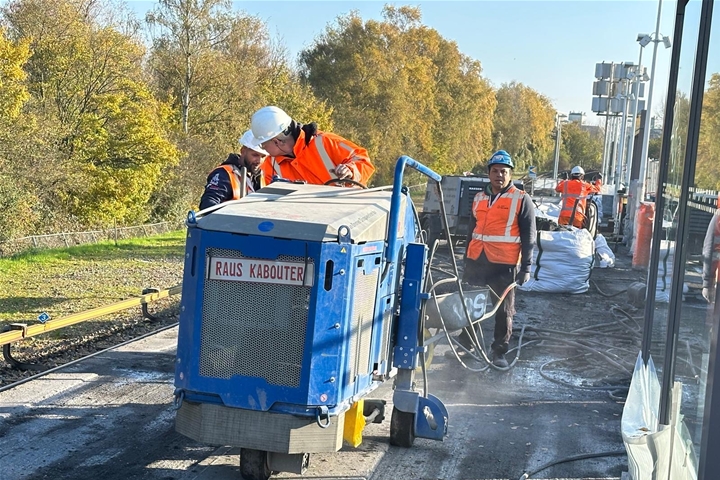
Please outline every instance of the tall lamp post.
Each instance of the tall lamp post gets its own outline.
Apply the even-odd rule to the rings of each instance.
[[[660,26],[661,14],[662,0],[658,1],[658,13],[656,25],[656,30],[649,40],[654,43],[652,64],[651,69],[648,94],[646,105],[646,112],[643,123],[642,151],[640,161],[640,168],[638,182],[638,193],[636,197],[636,206],[639,206],[645,195],[645,180],[650,131],[649,124],[652,109],[653,91],[658,44],[662,42],[666,49],[669,49],[672,45],[669,37],[661,35],[659,31]]]
[[[653,54],[646,107],[646,111],[643,121],[642,131],[643,133],[638,180],[634,202],[634,212],[638,211],[641,203],[645,197],[645,181],[649,143],[650,129],[650,119],[652,110],[653,90],[655,79],[655,73],[658,45],[662,42],[665,48],[669,49],[672,45],[669,37],[661,35],[659,31],[661,18],[661,14],[662,0],[659,0],[655,34],[645,35],[642,38],[638,37],[638,41],[641,45],[641,53],[643,47],[652,42],[654,43]],[[630,246],[634,246],[637,230],[637,224],[638,219],[636,215],[632,224],[632,232]]]
[[[561,127],[562,121],[560,120],[567,117],[567,115],[558,113],[555,118],[556,122],[556,136],[554,158],[554,163],[553,178],[557,183],[558,175],[559,159],[561,136]]]
[[[643,108],[639,109],[641,92],[641,83],[649,81],[649,79],[642,66],[642,59],[644,47],[652,41],[651,36],[646,34],[639,34],[637,40],[640,45],[639,61],[637,66],[634,71],[633,84],[633,89],[632,93],[634,97],[632,110],[631,134],[629,139],[627,151],[628,166],[632,161],[634,146],[636,122],[638,113]],[[629,175],[630,169],[628,167],[628,180],[631,180]]]

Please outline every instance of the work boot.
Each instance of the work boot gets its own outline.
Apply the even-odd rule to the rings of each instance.
[[[509,365],[506,359],[504,354],[493,351],[492,358],[492,362],[494,366],[501,368],[507,368]]]

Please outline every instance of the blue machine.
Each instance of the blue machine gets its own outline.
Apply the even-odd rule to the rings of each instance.
[[[251,195],[201,215],[189,214],[175,378],[178,432],[206,444],[241,446],[241,475],[248,480],[266,480],[274,470],[303,473],[311,452],[334,452],[342,448],[345,413],[388,379],[395,378],[390,443],[410,447],[416,437],[442,440],[447,430],[448,411],[437,398],[414,391],[413,376],[424,351],[422,312],[427,295],[423,291],[427,262],[427,247],[420,241],[416,210],[401,182],[406,165],[439,182],[442,177],[407,156],[398,158],[393,186],[364,190],[277,182]]]

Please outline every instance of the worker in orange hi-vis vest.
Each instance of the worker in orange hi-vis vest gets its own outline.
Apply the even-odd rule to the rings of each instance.
[[[592,184],[588,183],[584,181],[584,170],[579,166],[575,166],[571,171],[571,178],[567,180],[563,180],[558,183],[555,190],[561,194],[561,210],[558,221],[558,225],[570,225],[572,217],[572,225],[578,228],[583,228],[586,219],[585,215],[587,198],[591,193],[600,193],[602,180],[598,179]]]
[[[246,168],[247,173],[246,188],[246,194],[252,193],[266,185],[260,167],[269,153],[262,149],[250,130],[243,134],[239,141],[241,145],[240,153],[231,153],[225,161],[208,175],[207,182],[199,206],[201,210],[230,200],[236,200],[244,196],[241,191],[242,179],[242,167]]]
[[[365,149],[338,135],[318,130],[316,123],[302,124],[297,122],[281,109],[275,106],[266,106],[255,112],[251,119],[251,128],[254,135],[261,143],[261,147],[271,155],[262,167],[267,183],[276,180],[301,181],[312,184],[338,183],[342,184],[341,180],[348,180],[366,185],[375,169]]]
[[[718,279],[718,274],[720,271],[720,198],[717,207],[713,216],[708,226],[704,240],[702,254],[703,260],[702,289],[702,296],[710,303],[714,302]]]
[[[488,286],[499,296],[514,283],[521,285],[529,280],[536,233],[534,205],[530,196],[512,184],[513,161],[507,152],[499,150],[489,159],[488,168],[490,182],[484,190],[476,194],[473,202],[472,211],[475,221],[466,252],[463,281],[471,285]],[[514,302],[515,292],[512,288],[505,297],[495,314],[494,340],[491,346],[493,364],[497,367],[506,369],[509,365],[505,358],[512,333],[512,321],[515,311]],[[457,340],[467,348],[472,345],[466,328]]]

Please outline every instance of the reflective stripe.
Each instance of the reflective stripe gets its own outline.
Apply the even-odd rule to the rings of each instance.
[[[511,232],[511,228],[513,224],[518,210],[518,206],[521,199],[522,195],[519,190],[512,192],[512,197],[513,197],[509,211],[507,225],[506,223],[505,237],[509,237]],[[517,241],[519,244],[519,236]]]
[[[521,240],[519,236],[510,236],[512,235],[501,236],[485,235],[473,233],[471,237],[475,240],[498,243],[521,243]]]
[[[322,138],[322,134],[317,134],[314,139],[317,150],[331,178],[338,178],[334,172],[336,167],[325,149]]]
[[[272,157],[272,161],[274,170],[276,174],[277,174],[279,178],[283,178],[279,163],[275,160],[276,158],[277,157]]]

